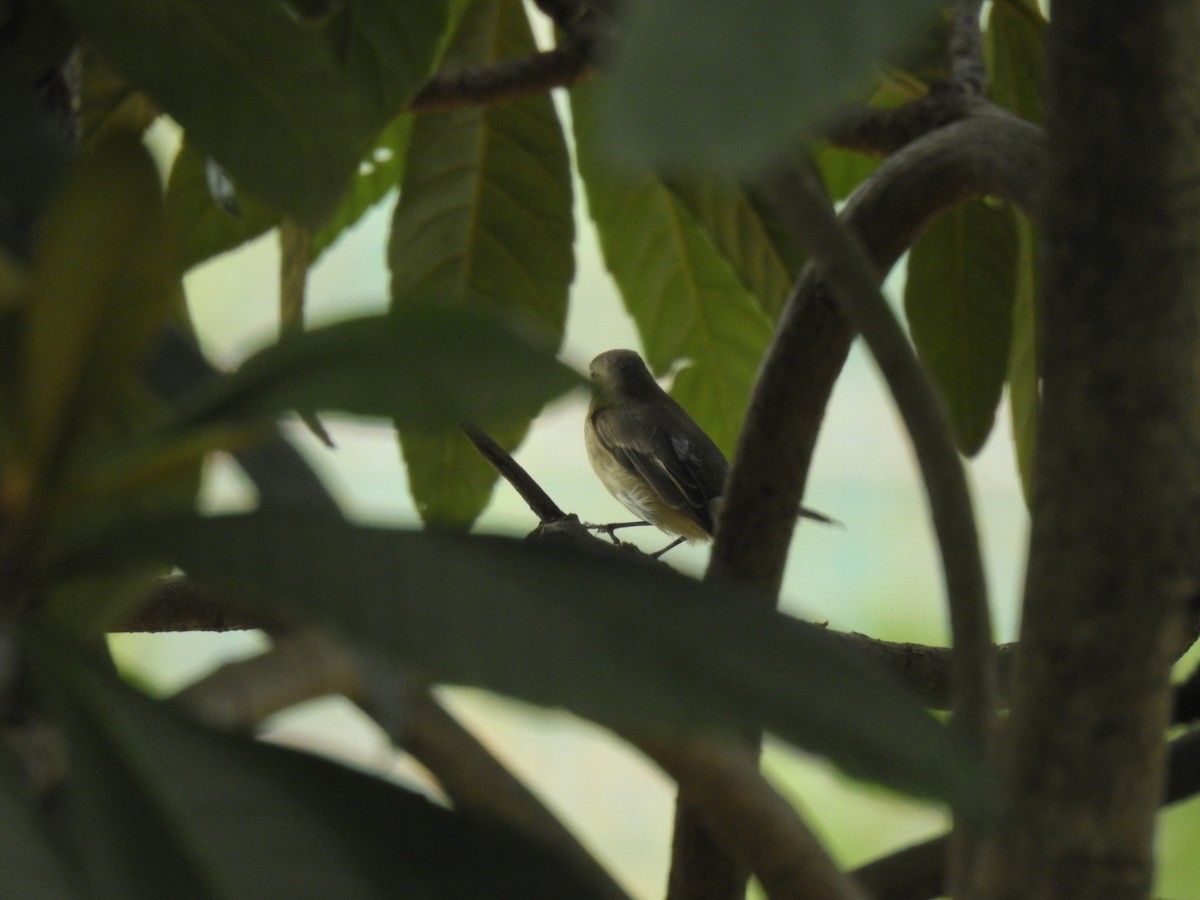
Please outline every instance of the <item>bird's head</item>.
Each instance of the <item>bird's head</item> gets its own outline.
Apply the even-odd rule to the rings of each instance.
[[[632,399],[654,395],[662,392],[641,357],[634,350],[614,349],[600,354],[593,359],[590,366],[590,375],[596,399],[603,402],[614,402],[621,399]]]

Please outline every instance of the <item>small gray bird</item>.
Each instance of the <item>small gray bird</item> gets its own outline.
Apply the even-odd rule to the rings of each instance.
[[[686,411],[656,383],[641,357],[632,350],[610,350],[595,357],[589,366],[594,393],[585,422],[585,442],[590,463],[607,490],[635,516],[678,538],[653,556],[660,556],[684,541],[707,541],[714,535],[729,465],[723,453]],[[801,507],[799,515],[827,523],[832,519]]]

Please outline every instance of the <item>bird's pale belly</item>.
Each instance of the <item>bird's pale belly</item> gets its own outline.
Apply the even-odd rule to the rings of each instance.
[[[712,537],[689,516],[665,503],[643,479],[627,470],[601,447],[589,428],[585,434],[585,443],[590,461],[599,478],[611,495],[636,516],[652,524],[667,533],[684,537],[690,541],[706,541]]]

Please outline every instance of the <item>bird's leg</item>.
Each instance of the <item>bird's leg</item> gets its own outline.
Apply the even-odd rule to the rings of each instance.
[[[584,523],[585,528],[607,534],[616,546],[620,543],[615,534],[616,529],[631,527],[645,526],[650,524],[648,521],[639,521],[620,523],[598,524]]]
[[[658,559],[670,550],[686,541],[686,538],[681,536],[677,538],[665,547],[649,556],[654,559]]]

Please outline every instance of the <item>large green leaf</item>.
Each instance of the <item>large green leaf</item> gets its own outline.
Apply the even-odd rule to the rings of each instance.
[[[340,205],[331,218],[314,237],[313,250],[314,262],[346,231],[353,226],[372,208],[398,187],[403,177],[408,144],[414,122],[414,115],[407,113],[399,116],[382,131],[360,164],[358,171]]]
[[[390,316],[365,316],[294,335],[250,357],[235,372],[203,388],[179,415],[175,425],[228,424],[259,419],[269,420],[293,409],[340,410],[363,415],[393,416],[407,427],[434,429],[454,427],[466,420],[492,425],[534,415],[544,402],[585,383],[580,375],[557,361],[548,346],[508,327],[496,317],[461,308],[435,308],[428,305]]]
[[[732,451],[743,420],[750,388],[771,332],[769,320],[726,258],[677,193],[655,174],[634,175],[606,166],[600,151],[595,112],[595,86],[574,87],[572,101],[578,163],[606,263],[638,328],[651,370],[661,375],[682,359],[691,362],[678,376],[671,392],[727,453]],[[726,226],[734,227],[736,207],[726,206]]]
[[[56,465],[99,405],[111,404],[117,393],[131,382],[147,346],[175,306],[178,298],[174,255],[164,223],[159,179],[154,163],[136,138],[121,132],[84,155],[43,222],[30,284],[23,354],[24,417],[31,465],[40,471]]]
[[[920,707],[902,685],[852,657],[824,630],[782,615],[733,588],[701,584],[664,567],[605,554],[499,538],[368,528],[337,521],[272,512],[227,517],[153,522],[92,551],[101,566],[137,551],[156,551],[201,582],[216,586],[271,616],[326,623],[368,646],[383,650],[435,682],[480,686],[546,706],[560,706],[597,721],[647,735],[665,736],[762,727],[835,761],[849,772],[905,791],[970,804],[980,789],[946,729]]]
[[[574,227],[569,162],[562,128],[549,97],[534,97],[494,106],[421,115],[413,128],[400,198],[396,207],[389,247],[393,308],[399,311],[432,295],[470,307],[497,310],[545,335],[556,346],[562,338],[573,266]],[[487,504],[497,475],[457,430],[441,434],[403,432],[401,439],[411,493],[424,520],[444,526],[467,528]],[[519,0],[475,0],[465,13],[444,63],[445,70],[526,56],[536,49],[527,16]],[[495,437],[511,450],[521,439],[527,427],[528,416],[506,422]]]
[[[805,257],[797,239],[758,192],[733,178],[718,176],[672,176],[664,179],[665,186],[684,206],[733,270],[740,282],[772,320],[777,317],[788,297]]]
[[[988,21],[986,46],[990,72],[989,93],[994,101],[1020,116],[1040,124],[1044,119],[1044,101],[1046,77],[1045,38],[1047,23],[1038,6],[1037,0],[993,0]]]
[[[447,14],[445,2],[422,3],[400,15],[394,4],[365,0],[350,4],[357,10],[334,48],[321,31],[291,17],[282,4],[268,0],[65,0],[64,5],[112,63],[184,126],[190,140],[222,163],[240,187],[315,229],[334,208],[370,141],[416,91],[436,54]]]
[[[1017,216],[1019,251],[1015,302],[1013,312],[1013,334],[1008,366],[1009,397],[1012,427],[1018,469],[1026,504],[1032,509],[1034,460],[1037,438],[1040,403],[1040,371],[1037,306],[1038,290],[1038,274],[1037,229],[1025,216]]]
[[[41,637],[35,662],[63,719],[72,767],[69,810],[79,853],[94,899],[326,897],[330,898],[443,897],[554,898],[601,895],[561,863],[509,833],[467,820],[397,786],[307,755],[209,731],[88,666],[76,654]]]
[[[390,119],[404,109],[432,72],[442,49],[444,33],[450,20],[451,0],[422,0],[418,2],[399,3],[394,0],[347,0],[338,4],[333,15],[324,25],[326,39],[339,66],[358,91]]]
[[[22,786],[15,772],[11,771],[10,760],[3,757],[0,761],[0,829],[5,837],[0,843],[0,896],[16,898],[36,898],[40,900],[83,900],[84,896],[62,848],[53,843],[50,830],[29,791]]]
[[[939,218],[919,239],[910,252],[904,302],[912,339],[924,364],[946,401],[957,446],[968,457],[981,449],[992,427],[1005,380],[1012,332],[1018,249],[1017,232],[1010,210],[977,200],[966,203]]]
[[[608,108],[615,132],[610,143],[627,156],[694,166],[749,170],[761,165],[789,146],[806,126],[810,127],[869,82],[879,61],[926,24],[937,6],[936,0],[816,0],[788,3],[760,0],[731,3],[720,0],[639,0],[629,3],[625,34],[615,60],[614,82]]]

